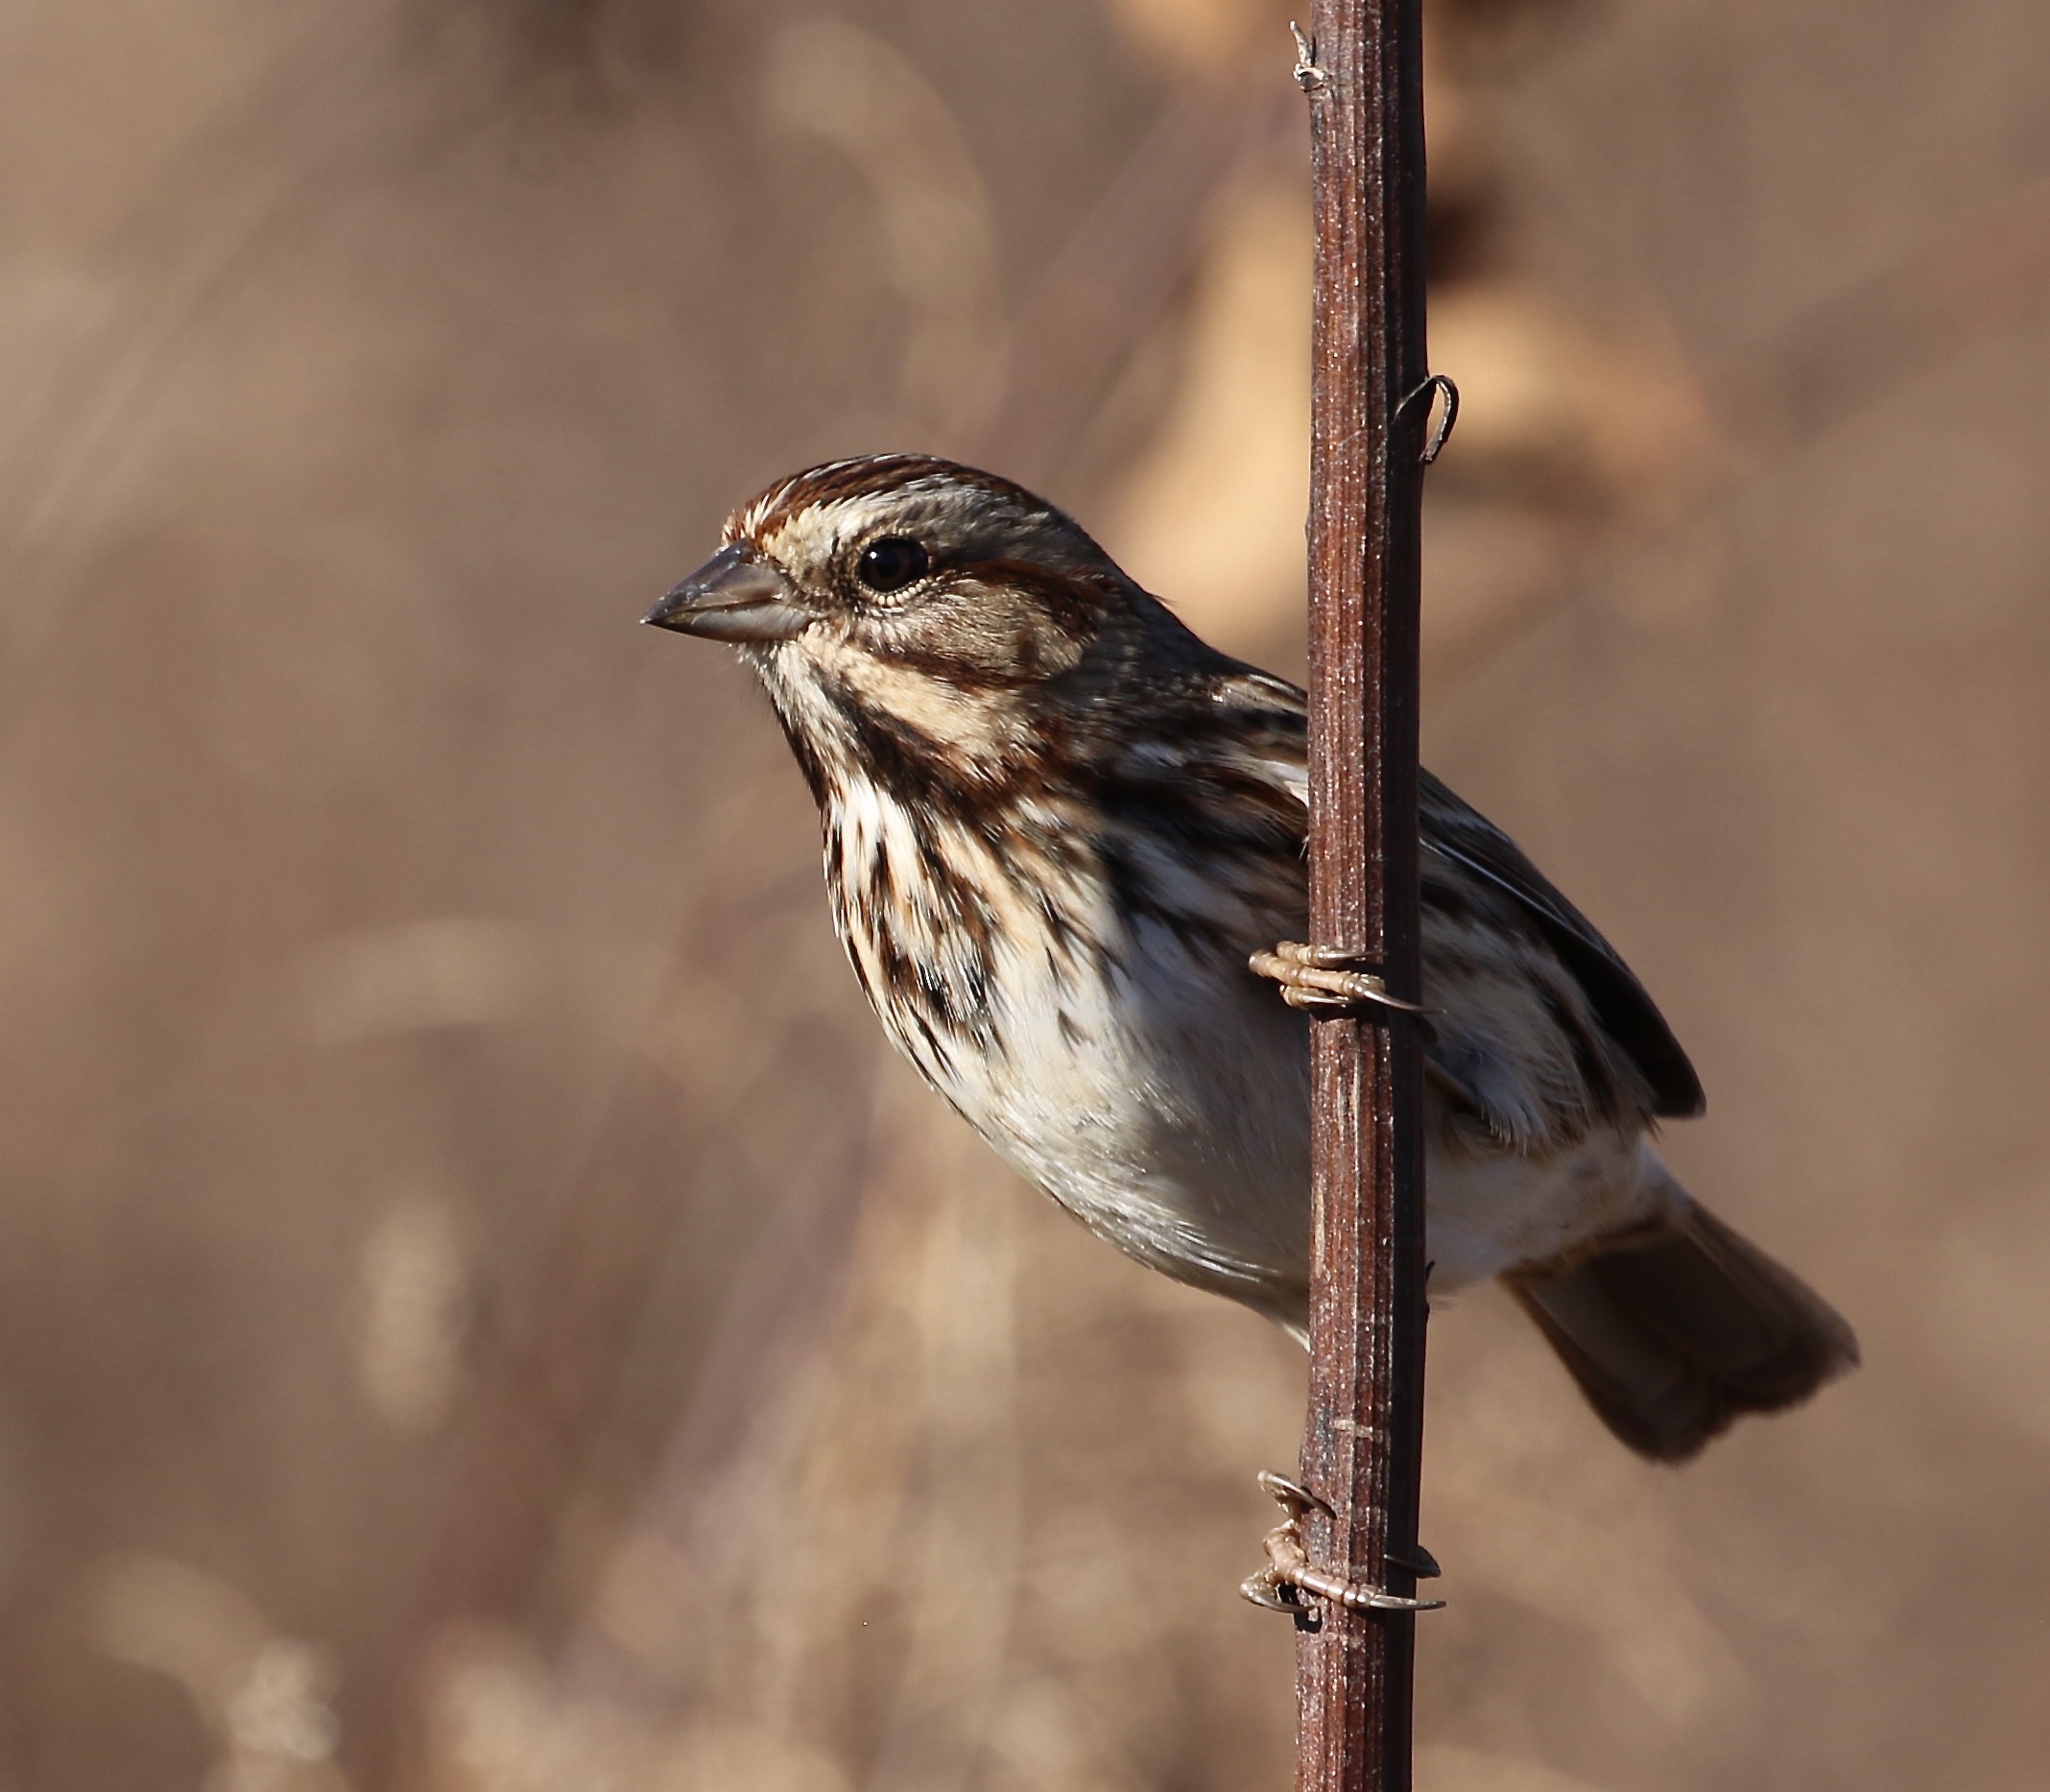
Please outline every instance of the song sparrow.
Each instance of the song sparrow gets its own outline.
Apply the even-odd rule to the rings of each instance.
[[[657,604],[647,621],[737,646],[764,683],[821,811],[833,916],[858,980],[894,1044],[1001,1155],[1084,1223],[1144,1263],[1264,1311],[1299,1336],[1306,1323],[1308,1223],[1307,1021],[1248,969],[1249,955],[1305,934],[1305,705],[1293,684],[1212,651],[1137,585],[1067,516],[1004,479],[928,457],[886,456],[833,462],[783,480],[728,518],[720,552]],[[1428,775],[1422,784],[1423,990],[1438,1017],[1427,1052],[1427,1231],[1434,1292],[1502,1276],[1616,1436],[1648,1457],[1686,1458],[1740,1413],[1790,1405],[1857,1360],[1850,1328],[1800,1280],[1695,1203],[1651,1149],[1654,1121],[1701,1111],[1701,1085],[1658,1012],[1621,959],[1506,836]]]

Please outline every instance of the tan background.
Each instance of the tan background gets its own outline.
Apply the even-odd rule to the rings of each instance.
[[[1018,1189],[881,1053],[827,930],[807,803],[761,703],[721,655],[632,626],[755,486],[828,453],[938,444],[1038,481],[1214,638],[1286,668],[1299,657],[1306,234],[1284,13],[1245,0],[880,0],[837,8],[716,0],[8,0],[0,20],[0,1789],[487,1792],[1219,1792],[1288,1784],[1288,1634],[1234,1597],[1267,1520],[1251,1474],[1293,1457],[1300,1360],[1255,1320],[1146,1278]],[[2050,13],[2025,0],[1444,0],[1432,13],[1437,364],[1467,395],[1429,503],[1427,753],[1513,831],[1632,956],[1698,1059],[1714,1111],[1670,1140],[1690,1182],[1846,1305],[1868,1367],[1798,1418],[1748,1427],[1681,1474],[1628,1459],[1492,1292],[1437,1316],[1426,1528],[1452,1605],[1423,1626],[1420,1780],[1433,1792],[2034,1788],[2050,1773],[2050,1108],[2042,1089],[2050,950]]]

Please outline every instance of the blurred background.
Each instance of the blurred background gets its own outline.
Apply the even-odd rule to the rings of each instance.
[[[1294,1461],[1303,1365],[1255,1318],[1147,1277],[1015,1184],[884,1052],[829,933],[809,803],[763,703],[727,655],[633,627],[754,489],[814,459],[903,445],[955,451],[1041,487],[1222,646],[1299,668],[1308,269],[1303,127],[1282,9],[1261,0],[6,0],[0,60],[0,1792],[1218,1792],[1290,1784],[1291,1637],[1235,1595],[1272,1517],[1251,1477]],[[1422,1623],[1419,1781],[1430,1792],[2041,1786],[2050,1718],[2050,1105],[2041,1097],[2050,946],[2050,13],[2026,0],[1433,0],[1433,361],[1466,395],[1427,512],[1426,756],[1518,838],[1634,962],[1698,1061],[1713,1111],[1668,1139],[1689,1183],[1845,1306],[1867,1367],[1796,1417],[1746,1426],[1681,1473],[1630,1459],[1492,1289],[1436,1315],[1425,1527],[1451,1607]]]

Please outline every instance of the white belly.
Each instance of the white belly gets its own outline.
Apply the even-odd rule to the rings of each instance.
[[[1242,1000],[1219,1004],[1214,984],[1180,1005],[1158,996],[1174,983],[1153,977],[1151,1003],[1114,986],[1003,1016],[1004,1051],[978,1058],[942,1085],[942,1091],[1007,1160],[1094,1231],[1153,1268],[1249,1303],[1299,1330],[1305,1313],[1310,1217],[1307,1022],[1250,981]],[[1546,1156],[1468,1147],[1442,1124],[1435,1092],[1427,1092],[1426,1219],[1432,1292],[1442,1293],[1560,1254],[1648,1216],[1668,1184],[1644,1140],[1609,1129]]]
[[[867,801],[844,806],[828,830],[828,878],[839,892],[869,890],[887,859],[892,898],[835,910],[844,942],[889,1034],[925,1077],[1011,1163],[1085,1223],[1139,1260],[1300,1326],[1306,1310],[1309,1239],[1308,1022],[1244,968],[1247,953],[1273,939],[1276,919],[1250,897],[1234,911],[1216,886],[1164,862],[1159,876],[1182,875],[1184,909],[1159,899],[1136,921],[1120,913],[1106,882],[1049,879],[1068,902],[1064,928],[1048,930],[1020,887],[993,874],[972,836],[948,837],[946,849],[968,855],[963,879],[1006,903],[1002,924],[970,941],[936,895],[908,881],[925,860],[909,815],[869,788]],[[1636,1135],[1600,1128],[1573,1144],[1523,1151],[1476,1141],[1450,1126],[1427,1091],[1427,1245],[1435,1292],[1552,1258],[1648,1213],[1666,1183]],[[1191,911],[1230,916],[1230,925],[1171,924],[1163,916]],[[899,926],[887,940],[870,929],[887,912]],[[940,1007],[917,999],[928,988],[947,994]]]

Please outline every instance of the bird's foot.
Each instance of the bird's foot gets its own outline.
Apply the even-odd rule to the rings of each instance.
[[[1261,1471],[1258,1484],[1283,1508],[1287,1517],[1263,1540],[1269,1565],[1241,1585],[1242,1596],[1265,1609],[1299,1614],[1311,1609],[1304,1598],[1332,1602],[1348,1610],[1413,1613],[1443,1608],[1445,1601],[1410,1598],[1352,1581],[1310,1565],[1299,1523],[1312,1510],[1331,1511],[1327,1503],[1296,1483],[1268,1471]],[[1390,1561],[1415,1574],[1429,1577],[1439,1573],[1438,1564],[1419,1546],[1410,1552],[1388,1552]]]
[[[1363,1006],[1376,1006],[1421,1019],[1437,1012],[1394,995],[1365,955],[1338,947],[1281,942],[1273,950],[1253,953],[1247,963],[1253,972],[1278,983],[1284,1002],[1326,1018],[1357,1014]]]

